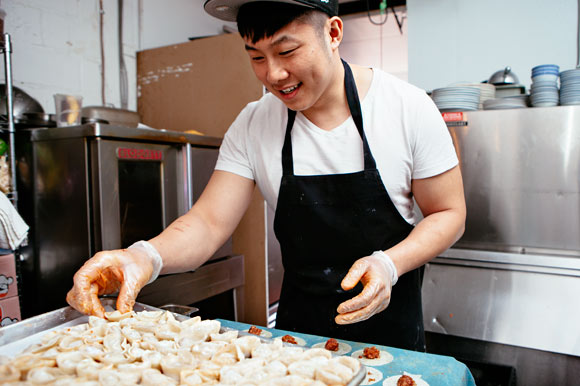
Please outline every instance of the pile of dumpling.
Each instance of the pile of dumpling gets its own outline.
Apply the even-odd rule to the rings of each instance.
[[[121,314],[117,311],[106,314],[107,320],[91,316],[87,323],[64,329],[51,331],[44,335],[41,342],[30,347],[12,359],[6,358],[0,359],[0,384],[11,384],[92,385],[221,385],[346,385],[360,369],[360,363],[352,357],[333,357],[330,352],[322,348],[306,349],[284,345],[281,341],[265,342],[253,335],[239,336],[237,330],[227,330],[220,333],[221,325],[217,320],[201,320],[200,316],[178,322],[172,313],[164,311],[146,311]]]

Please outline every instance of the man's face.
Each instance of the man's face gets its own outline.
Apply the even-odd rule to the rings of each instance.
[[[284,102],[287,107],[293,110],[304,112],[316,104],[327,89],[331,81],[331,62],[332,52],[330,46],[312,25],[294,21],[277,32],[274,36],[265,38],[254,44],[249,40],[245,39],[246,46],[255,74],[268,90]]]

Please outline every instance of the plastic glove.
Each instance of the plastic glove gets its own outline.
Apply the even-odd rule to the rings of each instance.
[[[122,313],[128,312],[132,310],[136,298],[142,287],[156,279],[162,267],[162,260],[156,249],[149,243],[145,241],[140,241],[125,249],[99,252],[85,263],[74,276],[74,287],[68,292],[66,300],[72,307],[85,314],[103,317],[105,311],[98,297],[100,295],[118,293],[116,308]]]
[[[392,259],[382,251],[376,251],[371,255],[360,259],[355,262],[343,280],[341,285],[344,290],[350,290],[354,288],[360,280],[363,285],[363,290],[359,295],[340,304],[337,309],[339,314],[335,319],[336,324],[348,324],[355,323],[369,319],[372,316],[386,309],[390,302],[391,291],[392,287],[398,280],[397,271]]]

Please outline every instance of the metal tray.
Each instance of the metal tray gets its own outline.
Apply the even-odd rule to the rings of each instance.
[[[89,317],[70,307],[66,307],[35,316],[13,324],[0,328],[0,355],[14,356],[29,346],[39,342],[41,337],[49,331],[66,327],[70,327],[88,322]],[[106,311],[111,311],[115,310],[116,298],[102,298],[101,301]],[[133,307],[135,311],[163,311],[162,309],[150,306],[140,303],[136,303]],[[190,318],[186,316],[173,313],[176,319],[182,321]]]
[[[70,327],[88,322],[89,317],[70,307],[65,307],[60,309],[29,318],[19,322],[0,328],[0,355],[13,356],[18,354],[31,345],[39,342],[42,336],[49,331],[66,327]],[[364,380],[366,373],[366,368],[361,362],[361,367],[357,373],[346,386],[357,386]],[[164,309],[151,306],[140,303],[136,303],[133,307],[134,311],[165,311]],[[116,298],[100,298],[101,301],[106,311],[111,311],[115,310]],[[180,321],[191,319],[187,316],[173,312],[176,319]],[[274,339],[257,336],[265,343],[272,343]],[[229,331],[233,329],[221,326],[221,332]],[[239,331],[240,336],[249,335],[254,335],[247,332]],[[284,345],[294,347],[296,346],[289,343],[284,343]]]

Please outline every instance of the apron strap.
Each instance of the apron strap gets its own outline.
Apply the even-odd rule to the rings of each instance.
[[[351,115],[363,142],[364,164],[364,170],[372,170],[376,169],[376,164],[369,147],[363,127],[362,113],[356,85],[354,79],[350,66],[345,61],[341,59],[345,72],[345,87],[347,99]]]
[[[295,120],[296,115],[296,111],[287,108],[288,114],[287,125],[286,130],[285,139],[282,151],[282,157],[283,175],[294,175],[293,160],[292,146],[291,135],[292,128]]]
[[[348,105],[352,117],[363,143],[364,167],[365,170],[376,170],[376,163],[369,146],[363,127],[362,113],[357,90],[353,75],[349,65],[345,61],[341,59],[345,70],[345,77],[344,82]],[[284,144],[282,150],[282,159],[283,175],[294,175],[291,133],[297,112],[287,108],[288,116]]]

